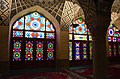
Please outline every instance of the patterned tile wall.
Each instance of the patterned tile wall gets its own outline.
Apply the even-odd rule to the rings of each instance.
[[[92,17],[96,14],[95,11],[95,7],[94,0],[0,0],[0,17],[4,20],[0,20],[0,25],[9,25],[10,19],[19,12],[27,8],[31,7],[35,5],[39,5],[40,6],[50,13],[50,14],[54,16],[60,24],[61,31],[68,31],[68,29],[73,19],[73,18],[84,17],[84,14],[85,16],[86,14],[85,19],[88,23],[86,24],[92,23],[91,20],[94,21],[93,19],[95,19],[90,17]],[[120,0],[114,0],[117,2],[114,2],[112,9],[112,11],[120,9],[120,3],[119,5],[120,1]],[[70,2],[71,1],[73,2]]]
[[[0,19],[1,17],[0,21],[0,25],[5,25],[9,23],[9,17],[8,19],[9,15],[10,3],[9,5],[10,1],[11,0],[0,0]]]

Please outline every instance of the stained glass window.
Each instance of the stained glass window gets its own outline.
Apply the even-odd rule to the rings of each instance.
[[[25,57],[26,59],[25,58],[26,62],[28,60],[33,60],[33,41],[26,41],[26,51],[25,49],[26,53]]]
[[[80,60],[80,42],[75,42],[75,60]]]
[[[117,42],[120,42],[120,36],[117,40]]]
[[[114,56],[118,55],[117,54],[116,44],[114,44],[113,47]]]
[[[55,38],[54,33],[46,33],[46,38],[49,39],[54,39]]]
[[[87,35],[74,35],[74,40],[86,40],[87,42]]]
[[[43,60],[43,42],[40,42],[36,41],[37,45],[37,47],[36,52],[37,52],[36,56],[36,60]]]
[[[118,51],[120,57],[120,43],[118,46]]]
[[[110,44],[108,44],[108,54],[109,52],[108,56],[111,57],[112,55],[112,48]]]
[[[72,42],[69,42],[69,60],[72,60]]]
[[[25,37],[28,38],[44,38],[45,35],[44,32],[32,32],[26,31],[25,33]]]
[[[24,17],[22,17],[22,18],[15,22],[13,26],[13,29],[17,29],[22,30],[24,29]]]
[[[30,13],[26,15],[25,15],[16,21],[13,25],[11,34],[12,36],[12,40],[11,42],[12,46],[11,46],[13,50],[11,51],[12,53],[12,61],[24,61],[28,62],[35,61],[39,61],[41,62],[45,60],[50,60],[50,61],[54,60],[55,50],[55,37],[56,39],[55,34],[56,36],[55,32],[56,32],[53,24],[45,17],[41,14],[37,12],[34,12]]]
[[[52,24],[51,25],[50,21],[46,20],[46,31],[53,32],[55,31]]]
[[[75,20],[73,23],[75,24],[79,24],[80,25],[75,28],[73,29],[75,29],[74,32],[74,33],[79,34],[87,34],[87,27],[84,20],[80,19]]]
[[[120,36],[118,35],[120,35],[119,31],[114,25],[110,25],[108,28],[108,44],[109,42],[108,49],[108,56],[111,57],[116,57],[119,53],[118,54],[116,53],[120,51],[118,49],[117,44],[119,44],[120,40]],[[118,50],[118,51],[117,51],[117,50]]]
[[[93,55],[92,50],[93,50],[92,46],[92,42],[90,42],[90,59],[94,58],[93,57]]]
[[[83,45],[83,53],[82,51],[83,55],[83,60],[86,60],[87,58],[87,44],[85,43],[81,44]]]
[[[13,46],[14,44],[13,48],[14,46],[13,51],[13,61],[21,61],[21,40],[13,40]]]
[[[23,37],[23,31],[17,31],[13,30],[13,37]]]
[[[47,60],[54,60],[54,42],[49,42],[48,40],[47,45]]]
[[[45,31],[45,18],[43,16],[36,12],[32,13],[28,15],[25,16],[25,30],[32,30]]]
[[[92,42],[92,37],[88,28],[87,29],[87,25],[86,25],[84,20],[80,18],[75,20],[74,19],[73,24],[78,24],[78,26],[74,28],[71,26],[69,28],[69,60],[87,60],[90,59],[88,60],[92,59],[92,45],[91,40]],[[73,56],[75,57],[72,57]]]

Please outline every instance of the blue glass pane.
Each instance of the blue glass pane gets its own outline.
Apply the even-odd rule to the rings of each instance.
[[[20,30],[24,29],[24,17],[22,17],[22,18],[15,22],[13,26],[13,29],[22,29]]]
[[[53,32],[55,31],[52,24],[51,25],[50,21],[46,20],[46,31]]]
[[[77,19],[79,20],[75,20],[74,23],[74,24],[78,24],[80,25],[76,27],[74,31],[74,33],[81,34],[87,34],[87,27],[85,23],[82,19]]]
[[[28,38],[44,38],[45,36],[44,37],[44,32],[32,32],[26,31],[25,33],[25,37]]]
[[[75,42],[75,60],[80,60],[80,42]]]
[[[14,31],[13,29],[13,37],[23,37],[23,31]]]
[[[54,39],[55,37],[54,33],[46,33],[46,38],[50,39]]]
[[[36,12],[32,13],[28,15],[25,16],[25,30],[34,30],[45,31],[45,18],[43,16]]]

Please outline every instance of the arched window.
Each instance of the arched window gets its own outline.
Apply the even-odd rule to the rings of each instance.
[[[86,61],[92,59],[92,37],[89,30],[86,25],[84,20],[82,19],[78,19],[74,21],[73,24],[78,24],[80,25],[74,28],[72,27],[74,26],[69,27],[69,60],[74,62],[71,62],[75,65],[76,60],[82,61],[84,60]],[[108,39],[108,57],[111,58],[115,58],[115,59],[120,56],[120,30],[117,29],[114,25],[110,25],[108,28],[108,33],[107,31]]]
[[[116,57],[120,56],[120,32],[114,25],[110,25],[108,28],[108,57]]]
[[[37,12],[33,12],[31,13],[26,15],[17,20],[13,25],[11,33],[11,61],[12,65],[14,65],[19,62],[19,64],[23,65],[24,63],[28,63],[28,66],[30,62],[34,63],[36,65],[35,63],[37,62],[37,65],[43,65],[45,68],[45,65],[51,65],[49,64],[51,63],[47,64],[47,62],[52,62],[55,60],[55,43],[56,35],[56,31],[52,23],[45,17],[41,14]]]
[[[69,60],[73,61],[76,60],[74,61],[78,60],[82,61],[83,60],[88,60],[92,59],[92,37],[91,37],[89,29],[87,27],[87,25],[86,25],[84,20],[80,18],[75,20],[74,20],[73,24],[77,24],[80,25],[74,28],[72,27],[74,26],[70,26],[69,29]]]

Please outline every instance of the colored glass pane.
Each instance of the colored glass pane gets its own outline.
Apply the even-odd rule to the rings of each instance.
[[[45,18],[43,16],[36,12],[32,13],[28,15],[25,16],[25,30],[32,30],[45,31]]]
[[[108,56],[111,57],[112,55],[112,48],[110,44],[108,44]]]
[[[45,36],[44,32],[32,32],[26,31],[25,33],[25,37],[28,38],[44,38]]]
[[[69,34],[69,40],[72,40],[72,34]]]
[[[13,26],[13,29],[22,29],[20,30],[24,29],[24,17],[22,17],[22,18],[15,22]]]
[[[33,60],[33,41],[26,41],[26,47],[25,51],[26,53],[25,58],[26,62],[28,60],[30,60],[28,61]]]
[[[50,21],[46,20],[46,31],[53,32],[55,31],[52,24],[51,25]]]
[[[82,50],[83,56],[83,60],[86,60],[87,58],[87,44],[85,43],[82,44],[83,48],[82,47],[83,52]],[[84,58],[84,56],[85,56],[85,57]]]
[[[116,42],[116,37],[113,37],[113,42]]]
[[[54,33],[46,33],[46,38],[49,39],[55,39],[55,37]]]
[[[73,33],[74,31],[74,30],[71,25],[69,28],[69,33]]]
[[[111,42],[111,41],[116,42],[117,41],[116,37],[108,37],[108,41]]]
[[[89,36],[89,41],[92,41],[92,36]]]
[[[120,57],[120,45],[118,45],[118,51]]]
[[[111,37],[108,37],[108,41],[110,42],[112,40]]]
[[[91,60],[93,55],[92,52],[92,42],[90,42],[90,58]]]
[[[23,37],[23,31],[14,31],[13,29],[13,37]]]
[[[87,29],[88,34],[90,35],[90,31],[91,30]]]
[[[86,60],[87,59],[87,55],[83,55],[83,60]]]
[[[111,25],[108,27],[108,36],[112,36],[117,37],[119,36],[119,32],[117,31],[119,31],[115,26]]]
[[[77,24],[78,24],[80,25],[76,27],[74,31],[74,33],[81,34],[87,34],[87,27],[85,23],[82,19],[77,19],[79,20],[76,20],[72,23]]]
[[[69,42],[69,60],[72,60],[72,42]]]
[[[112,36],[114,35],[114,30],[111,28],[110,27],[108,32],[109,34],[107,35]]]
[[[113,51],[115,57],[117,54],[116,44],[113,45]]]
[[[118,38],[117,41],[120,42],[120,38]]]
[[[48,40],[47,45],[47,60],[54,60],[54,42],[49,42]]]
[[[14,46],[13,51],[13,61],[21,61],[21,40],[13,40],[13,48]]]
[[[74,35],[74,40],[87,40],[87,35]]]
[[[43,60],[43,42],[38,42],[37,40],[36,44],[37,42],[36,46],[37,44],[36,55],[36,60]]]
[[[80,42],[75,42],[75,60],[80,60]]]
[[[114,28],[114,37],[118,37],[119,35],[119,31],[115,26]]]
[[[114,37],[118,37],[119,36],[118,32],[114,32]]]

